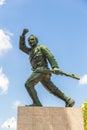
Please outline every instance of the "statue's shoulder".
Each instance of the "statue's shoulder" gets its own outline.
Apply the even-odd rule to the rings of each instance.
[[[47,49],[48,48],[44,45],[38,45],[39,48],[43,50],[43,49]]]

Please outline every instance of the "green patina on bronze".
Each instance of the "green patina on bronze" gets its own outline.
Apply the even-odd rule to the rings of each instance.
[[[28,41],[30,47],[27,47],[26,44],[25,40],[25,36],[28,31],[28,29],[24,29],[22,35],[20,36],[19,47],[22,51],[28,55],[29,55],[30,65],[31,63],[32,69],[32,73],[28,79],[27,80],[25,84],[25,86],[27,90],[27,91],[31,98],[33,102],[33,104],[28,106],[42,106],[41,102],[40,102],[39,98],[35,89],[35,85],[39,82],[41,82],[41,83],[49,92],[53,94],[57,97],[61,99],[66,103],[65,106],[68,107],[72,107],[74,105],[75,101],[67,96],[67,95],[62,92],[59,88],[55,86],[53,82],[51,80],[51,73],[59,74],[57,73],[60,72],[58,64],[52,53],[50,51],[46,46],[38,45],[38,38],[36,36],[32,35],[29,36]],[[48,63],[49,63],[52,69],[52,72],[49,68]],[[71,75],[71,77],[74,76],[76,75]],[[67,76],[69,75],[66,75],[67,73],[64,74]],[[65,73],[61,73],[62,75]]]

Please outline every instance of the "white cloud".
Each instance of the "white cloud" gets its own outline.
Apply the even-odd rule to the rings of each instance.
[[[0,69],[0,94],[3,95],[1,94],[6,94],[7,90],[8,90],[9,82],[8,78],[7,77],[3,72],[3,70],[1,66]]]
[[[9,50],[12,49],[11,39],[12,33],[9,32],[4,30],[0,29],[0,56],[1,56]]]
[[[80,83],[82,85],[87,85],[87,74],[86,74],[84,75],[80,78],[79,84]]]
[[[7,128],[16,130],[17,126],[17,122],[15,117],[12,117],[8,119],[1,125],[1,128]]]
[[[17,100],[18,101],[13,102],[12,108],[15,109],[22,104],[21,103],[21,102]]]
[[[5,0],[0,0],[0,5],[1,5],[5,4]]]

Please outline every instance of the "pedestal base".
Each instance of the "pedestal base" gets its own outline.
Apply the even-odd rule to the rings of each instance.
[[[18,116],[17,127],[18,129],[16,130],[84,130],[83,123],[83,116],[81,108],[71,108],[55,107],[18,107]]]

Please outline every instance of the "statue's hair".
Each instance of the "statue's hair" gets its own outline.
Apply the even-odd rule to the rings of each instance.
[[[31,34],[28,39],[30,39],[31,36],[35,37],[36,43],[38,43],[38,38],[32,34]]]

